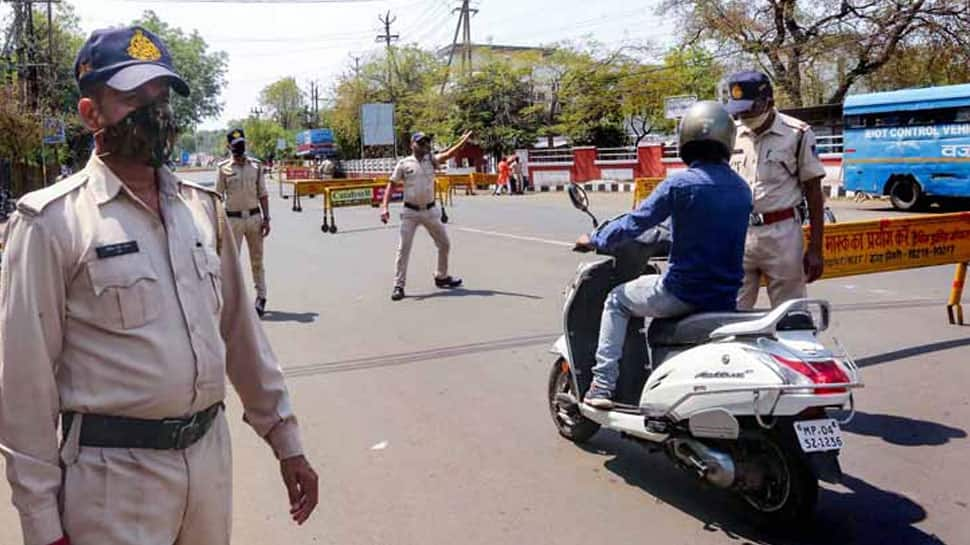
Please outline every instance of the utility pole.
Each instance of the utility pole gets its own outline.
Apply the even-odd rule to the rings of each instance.
[[[385,15],[379,16],[379,19],[384,26],[385,34],[377,36],[377,42],[384,41],[386,45],[386,50],[388,66],[387,78],[388,84],[388,90],[393,102],[394,94],[392,84],[392,50],[391,46],[392,42],[399,40],[400,36],[396,34],[391,35],[391,25],[396,21],[396,17],[392,17],[389,10]]]
[[[447,83],[455,53],[458,48],[458,41],[459,33],[462,33],[462,73],[466,75],[470,74],[472,70],[472,48],[470,24],[470,18],[471,14],[477,14],[479,10],[470,8],[469,0],[462,0],[461,7],[453,9],[452,13],[459,13],[459,16],[454,35],[452,45],[450,49],[445,80],[442,84],[440,92],[443,93]]]

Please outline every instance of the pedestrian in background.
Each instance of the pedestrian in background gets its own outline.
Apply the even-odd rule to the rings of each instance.
[[[498,176],[496,182],[496,186],[493,195],[500,195],[503,191],[508,193],[509,189],[508,187],[510,176],[510,168],[509,159],[503,156],[498,165]]]

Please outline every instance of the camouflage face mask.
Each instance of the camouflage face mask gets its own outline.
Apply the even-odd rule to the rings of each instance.
[[[99,156],[112,155],[143,163],[154,168],[159,168],[169,159],[175,143],[178,131],[172,108],[168,102],[153,102],[133,111],[116,124],[102,130],[102,151]]]

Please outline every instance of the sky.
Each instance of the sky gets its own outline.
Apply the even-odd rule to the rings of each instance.
[[[402,42],[436,49],[450,44],[455,31],[460,1],[450,0],[64,0],[75,6],[84,32],[129,23],[147,9],[155,11],[163,20],[186,31],[197,30],[212,48],[229,54],[227,85],[222,94],[223,112],[219,118],[205,120],[199,129],[222,129],[229,120],[245,118],[257,104],[260,89],[281,78],[293,75],[304,90],[314,81],[320,83],[323,96],[328,94],[336,77],[353,69],[353,56],[365,57],[381,51],[376,36],[384,32],[378,16],[389,12],[396,18],[391,33],[400,35]],[[654,13],[659,0],[472,0],[472,7],[480,11],[471,18],[472,42],[531,46],[590,37],[609,46],[649,41],[659,45],[670,45],[674,30],[670,22]],[[0,17],[11,9],[0,4]]]

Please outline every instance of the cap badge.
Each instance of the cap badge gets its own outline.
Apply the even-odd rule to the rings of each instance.
[[[135,33],[131,39],[127,51],[128,55],[133,59],[143,61],[157,61],[163,56],[159,49],[149,38],[145,36],[141,30],[135,30]]]
[[[733,99],[738,100],[743,99],[743,91],[742,87],[738,84],[734,84],[731,88],[731,95]]]

